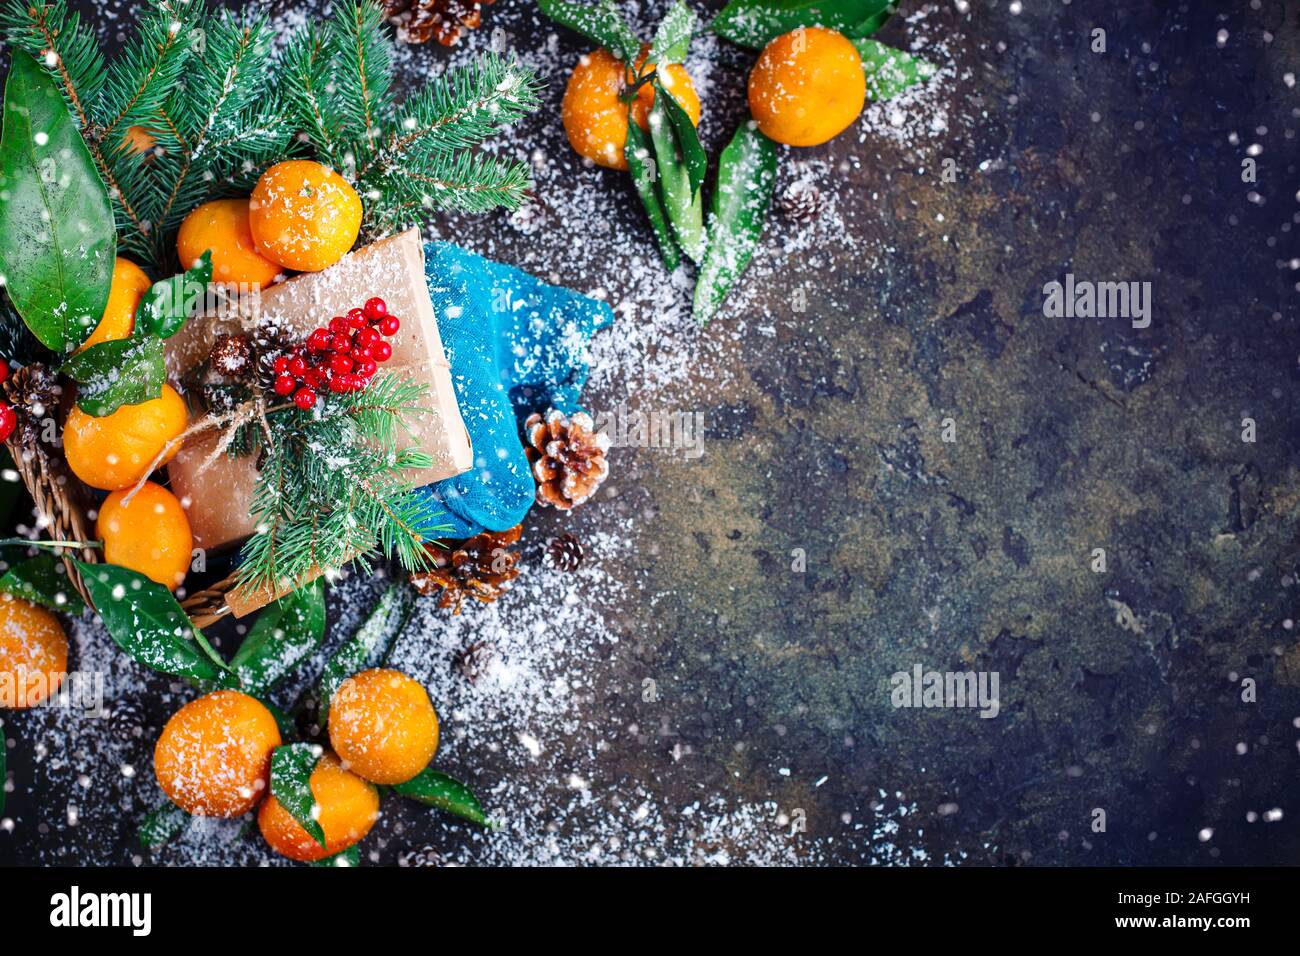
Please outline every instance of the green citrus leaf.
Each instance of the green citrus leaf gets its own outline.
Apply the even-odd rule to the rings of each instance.
[[[581,3],[568,0],[539,0],[539,6],[543,13],[556,22],[571,29],[609,51],[626,64],[632,64],[640,53],[640,44],[611,0],[599,0],[594,4]]]
[[[650,51],[647,57],[647,62],[658,64],[682,63],[686,58],[696,22],[696,16],[689,6],[681,0],[674,0],[673,5],[658,25]]]
[[[383,593],[375,607],[353,637],[339,648],[326,664],[319,681],[317,693],[320,707],[317,719],[322,727],[327,723],[329,704],[338,688],[345,680],[358,672],[378,665],[384,658],[409,617],[412,602],[410,589],[403,585],[393,584]]]
[[[660,94],[662,89],[657,89],[649,121],[658,177],[659,196],[680,247],[693,261],[699,262],[704,254],[703,205],[702,192],[692,188],[692,175],[685,158],[680,151],[681,146],[668,111],[675,102],[670,96]]]
[[[673,134],[689,177],[689,185],[692,195],[697,194],[707,173],[707,156],[698,138],[696,129],[690,117],[674,96],[666,91],[657,75],[654,84],[656,101],[662,96],[664,113],[672,125]]]
[[[169,802],[149,813],[138,828],[138,841],[147,848],[156,848],[168,842],[181,832],[191,819],[189,814],[174,804]]]
[[[698,322],[707,323],[748,264],[761,236],[776,181],[777,158],[775,144],[759,131],[751,120],[742,124],[720,156],[717,182],[712,196],[708,248],[697,279],[694,300],[694,312]]]
[[[665,267],[670,271],[675,270],[680,261],[680,253],[667,222],[667,218],[655,186],[657,167],[652,156],[652,145],[646,133],[631,119],[629,106],[628,134],[625,144],[625,155],[634,186],[650,220]]]
[[[161,340],[153,335],[101,342],[74,356],[59,369],[79,383],[77,401],[80,408],[88,414],[98,417],[106,416],[126,404],[138,404],[158,398],[166,378],[164,351]]]
[[[853,41],[860,54],[866,79],[867,94],[872,101],[877,102],[896,96],[911,86],[924,81],[936,73],[936,68],[925,60],[870,39],[857,39]]]
[[[360,852],[358,846],[352,846],[338,853],[313,862],[310,866],[321,867],[331,867],[350,868],[359,866],[361,862]]]
[[[294,719],[277,705],[263,698],[259,698],[259,702],[263,704],[272,715],[276,722],[281,734],[282,739],[288,739],[298,735],[298,728]],[[234,678],[228,685],[233,688],[239,688],[238,678]]]
[[[896,3],[890,3],[886,8],[873,15],[869,16],[859,23],[848,28],[845,32],[846,36],[854,38],[862,38],[870,36],[877,32],[893,15],[897,9]]]
[[[317,818],[319,810],[310,787],[310,777],[323,752],[321,747],[308,743],[295,743],[276,748],[272,757],[270,780],[271,794],[311,837],[325,848],[326,842],[324,832]]]
[[[89,564],[77,561],[86,588],[111,637],[118,646],[136,661],[156,671],[190,679],[213,682],[220,680],[227,668],[194,627],[170,591],[137,572],[111,564]]]
[[[407,782],[393,786],[392,790],[401,795],[456,815],[483,826],[491,826],[490,822],[484,813],[478,800],[466,785],[446,774],[429,768]]]
[[[868,36],[880,28],[896,8],[896,0],[731,0],[709,25],[714,32],[740,45],[761,49],[776,37],[801,27],[818,25],[834,29],[851,38]]]
[[[56,611],[61,611],[78,616],[85,608],[85,603],[69,581],[60,560],[50,553],[43,553],[10,568],[0,579],[0,591]]]
[[[273,603],[262,611],[229,664],[238,677],[241,688],[254,696],[263,693],[290,674],[297,665],[312,654],[320,644],[325,634],[326,618],[323,581],[319,578]]]
[[[179,330],[186,320],[202,310],[213,271],[210,251],[205,251],[193,265],[183,273],[154,283],[142,298],[136,314],[135,335],[151,335],[167,339]]]
[[[0,150],[0,272],[16,310],[39,341],[57,354],[67,353],[85,340],[104,313],[110,289],[116,249],[114,219],[107,192],[54,80],[30,55],[14,49],[6,84]]]

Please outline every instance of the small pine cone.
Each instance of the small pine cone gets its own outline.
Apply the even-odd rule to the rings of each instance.
[[[825,207],[825,198],[817,187],[808,182],[795,182],[785,189],[777,200],[777,206],[783,217],[792,222],[799,223],[809,222],[820,217]]]
[[[384,0],[384,13],[397,28],[398,39],[411,44],[423,44],[432,39],[445,46],[450,46],[457,42],[464,31],[477,29],[481,23],[481,6],[493,0]]]
[[[203,382],[198,387],[198,392],[203,408],[209,412],[220,414],[231,412],[250,397],[250,391],[244,386],[227,384],[216,382]]]
[[[252,371],[253,345],[247,336],[236,334],[227,334],[217,338],[210,355],[211,368],[223,376],[234,379],[243,379]]]
[[[109,716],[109,727],[115,735],[126,739],[139,738],[144,732],[146,721],[142,708],[137,704],[131,701],[121,701],[113,704]]]
[[[438,605],[442,609],[453,608],[453,614],[459,614],[463,600],[468,596],[487,604],[497,600],[519,574],[518,554],[507,549],[520,539],[522,525],[500,532],[485,531],[449,548],[431,547],[427,549],[433,565],[428,571],[411,573],[411,582],[419,593],[426,596],[440,594]]]
[[[399,858],[399,867],[411,867],[420,868],[445,866],[447,862],[445,857],[431,846],[424,846],[419,849],[402,854]]]
[[[548,544],[547,552],[554,566],[563,571],[575,571],[580,565],[584,556],[584,549],[576,537],[569,532],[552,539]]]
[[[16,370],[3,384],[3,395],[16,412],[17,424],[9,442],[29,447],[38,441],[43,422],[48,418],[58,414],[62,391],[57,374],[43,364],[33,363]]]
[[[258,385],[264,389],[270,389],[275,379],[274,361],[281,356],[290,354],[300,341],[297,335],[277,325],[267,324],[258,327],[253,334],[251,342],[253,359],[253,369]]]
[[[485,672],[492,662],[495,656],[495,647],[486,641],[476,641],[465,648],[456,655],[455,666],[458,672],[472,683],[476,683]]]
[[[590,498],[608,476],[606,453],[610,446],[609,436],[603,431],[596,434],[591,417],[581,412],[569,417],[552,408],[544,416],[536,412],[525,421],[524,432],[527,443],[525,450],[532,467],[533,475],[538,484],[537,503],[568,510]]]

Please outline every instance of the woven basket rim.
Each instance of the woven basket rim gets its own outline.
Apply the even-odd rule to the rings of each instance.
[[[53,453],[40,438],[40,423],[23,400],[33,377],[48,370],[37,362],[17,370],[4,384],[4,390],[21,421],[5,442],[17,472],[35,503],[39,524],[52,530],[58,540],[91,541],[89,511],[91,489],[71,471],[62,455]],[[225,596],[239,583],[232,574],[202,590],[186,596],[181,603],[193,627],[202,629],[232,613]],[[95,607],[76,562],[78,558],[86,564],[103,563],[100,549],[87,548],[76,551],[64,549],[60,556],[71,584],[90,607]],[[24,425],[22,419],[25,415],[30,420]]]

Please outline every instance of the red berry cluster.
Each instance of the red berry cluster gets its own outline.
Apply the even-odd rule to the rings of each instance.
[[[333,393],[348,393],[363,390],[377,371],[378,364],[391,359],[392,347],[384,338],[396,335],[400,328],[400,320],[389,313],[385,301],[377,297],[367,300],[363,307],[349,310],[346,315],[333,317],[328,326],[313,330],[302,345],[275,359],[273,390],[279,396],[290,396],[298,409],[309,410],[317,403],[319,391],[326,388]]]
[[[6,441],[14,431],[17,424],[17,418],[16,413],[12,406],[6,402],[0,401],[0,442]],[[9,379],[11,370],[7,361],[0,359],[0,386]]]

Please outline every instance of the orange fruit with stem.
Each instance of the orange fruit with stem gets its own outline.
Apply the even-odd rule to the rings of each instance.
[[[170,385],[163,384],[159,398],[133,405],[124,405],[107,416],[95,417],[74,406],[68,415],[63,434],[63,446],[67,463],[76,476],[92,487],[109,491],[132,486],[148,474],[149,467],[171,441],[183,433],[188,423],[188,414],[184,401]],[[157,466],[164,464],[180,449],[176,442],[162,457]]]
[[[353,187],[335,171],[318,163],[304,160],[290,160],[271,166],[259,179],[249,201],[249,222],[254,243],[259,254],[285,268],[301,271],[320,271],[334,264],[351,249],[359,234],[363,210],[361,201]]]
[[[364,838],[379,817],[380,805],[377,787],[342,767],[336,755],[327,752],[321,756],[308,781],[317,810],[315,818],[324,833],[326,844],[323,848],[271,794],[263,801],[258,812],[258,826],[265,840],[278,853],[293,860],[313,862],[346,850]]]
[[[627,134],[628,105],[620,98],[628,88],[631,80],[624,63],[602,47],[580,58],[569,79],[562,102],[562,121],[571,146],[581,155],[604,167],[625,170],[627,166],[624,150]],[[657,68],[659,81],[673,96],[697,126],[701,115],[701,103],[688,72],[678,63]],[[642,130],[649,130],[648,120],[655,93],[651,83],[640,86],[632,105],[633,119]],[[644,47],[633,66],[633,77],[643,77],[649,72],[646,66],[648,47]]]
[[[128,488],[110,494],[100,507],[97,522],[97,535],[102,541],[105,561],[135,571],[172,590],[181,586],[190,567],[193,539],[186,514],[179,501],[169,490],[152,482],[145,482],[133,495]]]
[[[820,27],[804,27],[776,37],[761,52],[749,76],[748,99],[751,113],[762,133],[777,142],[793,146],[812,146],[827,142],[850,126],[860,114],[865,103],[866,87],[860,54],[851,42],[838,32]]]
[[[219,690],[195,699],[178,710],[165,725],[154,750],[155,775],[163,792],[178,806],[191,814],[216,817],[238,817],[252,809],[268,790],[272,751],[282,743],[278,726],[269,709],[251,696],[232,690]]]
[[[439,734],[437,715],[424,687],[408,676],[392,669],[376,668],[359,673],[341,683],[329,704],[328,732],[331,745],[346,767],[373,783],[393,785],[409,780],[427,767],[437,749]]]
[[[66,635],[57,617],[49,611],[30,602],[6,594],[0,597],[0,709],[21,709],[37,705],[58,689],[66,675],[69,646]]]
[[[148,277],[138,265],[120,256],[115,259],[114,268],[108,300],[103,315],[93,331],[77,350],[79,352],[106,341],[126,339],[130,336],[134,328],[135,313],[141,300],[152,284]]]
[[[213,282],[224,284],[248,284],[263,289],[269,286],[282,271],[281,267],[258,252],[251,230],[249,212],[250,201],[243,199],[218,199],[198,206],[185,218],[178,232],[176,244],[179,261],[184,269],[192,267],[205,251],[212,251]]]

